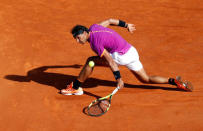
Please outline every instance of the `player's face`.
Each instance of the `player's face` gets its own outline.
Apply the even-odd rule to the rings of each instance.
[[[83,33],[76,36],[76,38],[75,38],[78,43],[85,44],[87,42],[88,36],[87,32],[84,31]]]

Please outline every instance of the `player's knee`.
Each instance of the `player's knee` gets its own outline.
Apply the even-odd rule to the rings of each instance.
[[[144,77],[140,78],[140,80],[141,82],[146,84],[150,83],[150,81],[149,77]]]
[[[89,57],[86,61],[87,65],[90,61],[94,61],[95,57],[96,56],[93,56]]]

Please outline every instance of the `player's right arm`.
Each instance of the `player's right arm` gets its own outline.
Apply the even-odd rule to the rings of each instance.
[[[117,73],[121,74],[120,73],[118,66],[113,59],[107,50],[104,49],[102,56],[103,57],[105,58],[109,65],[111,69],[114,74],[115,77],[119,76]],[[124,83],[121,78],[119,78],[117,79],[116,77],[117,82],[117,86],[120,86],[118,87],[123,88],[124,87]]]
[[[111,18],[106,20],[105,20],[99,23],[98,24],[102,26],[106,27],[110,25],[114,25],[124,27],[128,29],[130,31],[128,32],[134,33],[132,32],[136,30],[134,24],[127,23],[123,21],[117,19],[113,19]]]

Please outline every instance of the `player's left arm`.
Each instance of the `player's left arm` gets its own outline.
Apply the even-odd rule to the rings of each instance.
[[[114,25],[122,27],[127,28],[129,32],[133,33],[133,31],[137,30],[135,29],[135,25],[134,24],[126,23],[126,22],[121,20],[115,19],[110,18],[110,19],[105,20],[99,23],[98,24],[102,26],[106,27],[110,25]]]
[[[104,57],[107,61],[114,75],[117,82],[117,86],[120,86],[118,87],[123,88],[124,86],[124,81],[123,83],[122,79],[120,75],[120,72],[118,66],[113,59],[107,50],[104,49],[102,57]]]

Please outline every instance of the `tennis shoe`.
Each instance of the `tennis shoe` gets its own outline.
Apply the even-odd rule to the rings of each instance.
[[[73,88],[73,82],[69,85],[68,85],[66,89],[62,89],[61,92],[61,94],[66,95],[83,95],[83,90],[80,86],[77,90]]]
[[[193,87],[191,83],[187,81],[184,82],[182,81],[180,76],[177,76],[175,80],[176,85],[177,83],[177,88],[180,89],[187,91],[190,91],[190,93],[193,89]]]

